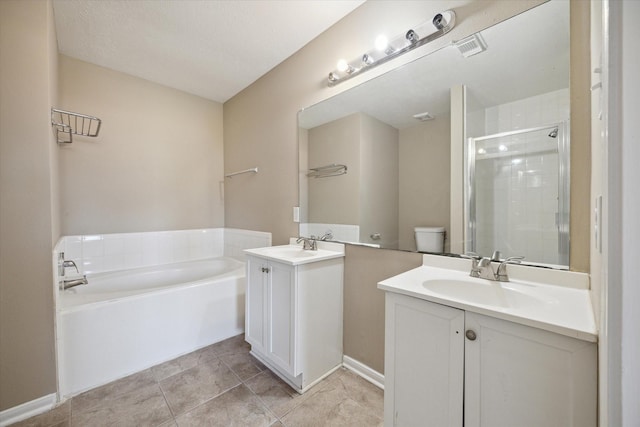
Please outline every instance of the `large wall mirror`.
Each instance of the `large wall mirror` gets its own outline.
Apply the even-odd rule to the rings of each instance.
[[[335,240],[410,251],[459,253],[473,251],[486,255],[498,249],[503,257],[524,255],[529,263],[568,268],[569,192],[569,76],[569,2],[553,0],[479,32],[467,46],[447,46],[299,112],[301,178],[300,183],[301,235],[323,235],[330,229]],[[452,197],[461,197],[460,212],[452,212]],[[456,151],[461,153],[460,168],[450,166]],[[439,230],[444,230],[444,243],[430,237],[439,236]],[[420,232],[425,232],[427,246],[421,246]],[[460,146],[460,150],[452,150],[452,144]]]

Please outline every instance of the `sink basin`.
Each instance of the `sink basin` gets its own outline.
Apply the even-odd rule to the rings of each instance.
[[[435,294],[441,295],[445,297],[476,304],[507,308],[516,308],[536,304],[542,302],[537,298],[509,286],[509,283],[499,282],[494,282],[480,279],[476,280],[450,279],[434,279],[423,282],[424,287]]]

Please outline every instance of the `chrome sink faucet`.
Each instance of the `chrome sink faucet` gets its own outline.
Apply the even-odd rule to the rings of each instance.
[[[321,236],[316,238],[313,236],[311,236],[311,238],[322,241],[325,241],[333,239],[332,231],[331,230],[327,230],[324,235]]]
[[[304,237],[300,236],[296,241],[296,243],[304,242],[303,243],[303,250],[317,250],[317,241],[313,236],[311,237]]]
[[[500,259],[500,252],[495,250],[491,258],[481,256],[473,252],[469,252],[461,256],[472,260],[472,264],[470,274],[471,277],[481,278],[495,281],[508,282],[509,279],[506,268],[506,264],[519,264],[524,257],[522,256],[509,257],[503,260]],[[495,262],[500,262],[496,270],[494,270],[492,263]]]

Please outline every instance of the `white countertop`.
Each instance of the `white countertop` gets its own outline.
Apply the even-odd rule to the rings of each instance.
[[[327,260],[331,259],[344,257],[344,245],[336,243],[324,242],[318,242],[318,250],[306,250],[302,249],[302,245],[293,244],[267,247],[243,250],[246,254],[294,266]]]
[[[597,342],[597,332],[589,290],[576,287],[555,285],[523,280],[522,266],[517,278],[512,278],[510,282],[500,282],[469,277],[469,271],[424,265],[380,282],[377,287],[385,291],[398,293],[457,308],[545,330],[591,342]],[[478,286],[479,298],[475,297],[473,292],[465,292],[447,291],[458,285],[463,289],[474,291],[474,286]],[[491,298],[482,301],[485,294]],[[537,272],[532,272],[535,278]],[[570,275],[575,273],[565,272]]]

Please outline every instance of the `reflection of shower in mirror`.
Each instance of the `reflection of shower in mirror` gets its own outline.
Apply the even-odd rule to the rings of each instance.
[[[468,139],[466,186],[468,190],[465,200],[467,221],[467,246],[465,250],[484,254],[500,249],[507,256],[525,256],[526,261],[557,267],[567,267],[569,262],[569,195],[568,174],[569,160],[568,121],[554,124],[502,132]]]

